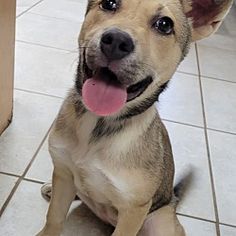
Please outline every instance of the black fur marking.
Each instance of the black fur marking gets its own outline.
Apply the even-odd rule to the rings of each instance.
[[[122,130],[124,126],[124,122],[122,122],[112,121],[112,124],[110,126],[109,124],[104,118],[100,118],[97,122],[97,123],[93,131],[92,132],[90,139],[90,143],[93,142],[95,142],[104,136],[112,136],[116,134]]]
[[[74,106],[76,113],[78,116],[79,117],[80,117],[84,114],[85,114],[87,110],[86,109],[81,100],[78,100],[74,101]]]
[[[186,32],[186,35],[184,34],[181,35],[180,43],[181,51],[182,49],[182,54],[180,62],[182,62],[188,53],[190,48],[191,37],[192,37],[190,28],[188,24],[186,22],[183,27],[184,27],[184,31]]]
[[[88,3],[86,13],[85,15],[89,14],[88,13],[92,7],[95,1],[93,0],[88,0]]]
[[[158,101],[159,97],[160,94],[167,88],[169,81],[168,81],[161,86],[158,89],[152,96],[146,99],[139,104],[135,106],[130,109],[124,114],[122,116],[118,117],[118,120],[123,120],[128,119],[134,116],[138,115],[142,113],[146,110],[153,105],[154,102]]]
[[[83,61],[82,58],[80,58],[79,63],[77,67],[76,77],[75,80],[75,86],[76,90],[81,97],[82,95],[82,79],[81,79],[83,75],[82,68],[83,66],[82,65]]]
[[[171,197],[168,197],[159,195],[159,197],[158,195],[155,199],[155,201],[152,205],[149,211],[149,214],[159,209],[164,206],[169,204],[171,200]]]

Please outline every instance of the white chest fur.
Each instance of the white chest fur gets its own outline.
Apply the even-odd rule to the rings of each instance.
[[[66,140],[65,137],[58,135],[54,135],[50,141],[50,149],[53,154],[54,162],[59,162],[69,167],[74,176],[75,185],[78,191],[78,194],[83,201],[102,219],[114,224],[115,214],[114,209],[119,205],[129,204],[137,195],[143,187],[145,182],[142,171],[137,169],[126,169],[122,164],[125,160],[123,159],[128,151],[132,148],[135,148],[136,142],[139,137],[146,128],[149,122],[148,120],[140,125],[139,123],[130,126],[111,138],[109,137],[104,137],[91,145],[90,140],[91,134],[97,122],[97,118],[87,112],[82,118],[76,128],[75,140]]]

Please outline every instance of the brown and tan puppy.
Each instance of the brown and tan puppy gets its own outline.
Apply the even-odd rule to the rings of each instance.
[[[179,64],[187,54],[191,42],[208,36],[218,28],[231,5],[231,0],[220,1],[214,0],[148,0],[89,0],[86,16],[79,38],[80,56],[75,86],[70,92],[60,111],[50,135],[49,142],[49,149],[54,165],[52,195],[45,226],[38,236],[56,236],[60,234],[70,206],[76,194],[99,218],[116,227],[112,236],[134,236],[138,234],[145,236],[171,236],[184,235],[184,230],[177,220],[173,200],[173,186],[174,166],[171,148],[167,132],[153,104],[166,86]]]

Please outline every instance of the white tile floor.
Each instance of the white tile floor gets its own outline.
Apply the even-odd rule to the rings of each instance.
[[[14,120],[10,127],[0,138],[0,235],[7,236],[33,236],[43,224],[46,210],[49,205],[40,197],[40,188],[42,183],[50,179],[52,166],[47,149],[47,134],[55,117],[66,91],[71,87],[77,61],[77,36],[82,23],[86,0],[18,0],[17,9],[17,18],[15,84],[15,99]],[[179,68],[170,85],[169,89],[162,95],[158,106],[170,134],[175,157],[177,178],[190,164],[196,169],[195,179],[188,195],[181,204],[178,210],[180,219],[190,236],[236,236],[236,97],[236,79],[235,75],[236,57],[236,32],[235,28],[236,18],[236,8],[235,6],[220,30],[215,36],[200,42],[192,47],[189,55]],[[76,224],[69,222],[68,227],[73,228],[73,232],[65,231],[63,235],[68,236],[76,235]]]

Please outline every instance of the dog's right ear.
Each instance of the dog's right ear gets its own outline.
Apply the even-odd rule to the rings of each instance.
[[[202,39],[209,36],[215,32],[218,29],[222,22],[224,18],[227,14],[233,2],[233,0],[181,0],[183,5],[186,16],[188,17],[191,22],[192,26],[192,41],[194,41]]]

